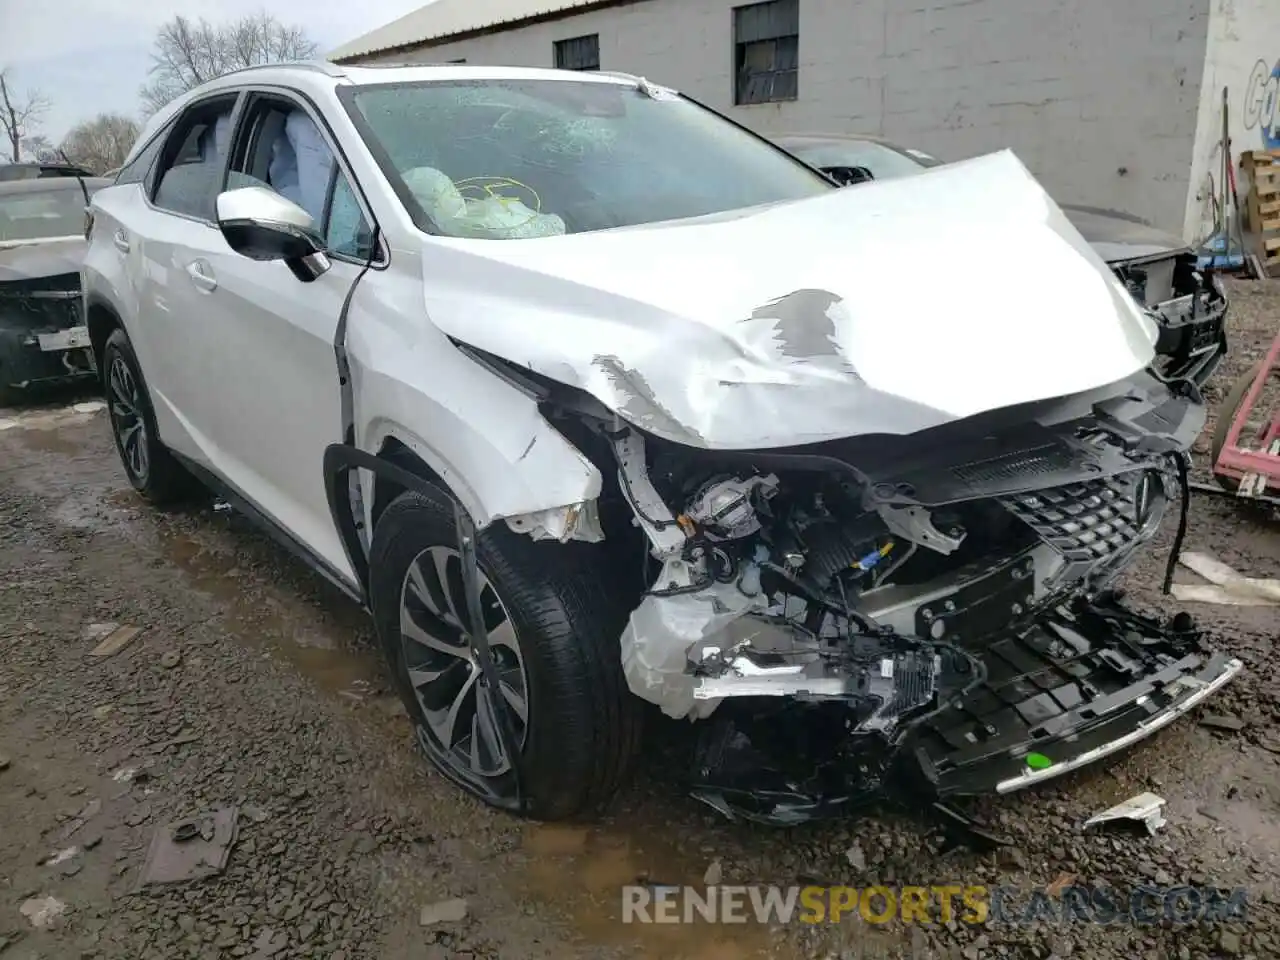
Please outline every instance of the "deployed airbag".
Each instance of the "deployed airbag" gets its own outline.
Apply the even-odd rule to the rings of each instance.
[[[487,191],[479,198],[465,197],[454,182],[440,170],[430,167],[418,167],[404,173],[402,177],[427,216],[453,236],[478,239],[516,239],[564,235],[566,231],[564,222],[559,216],[537,212],[518,199]]]
[[[308,212],[317,224],[322,223],[327,191],[333,170],[334,158],[316,125],[302,110],[293,110],[285,121],[283,135],[275,140],[269,171],[270,182],[275,190]]]

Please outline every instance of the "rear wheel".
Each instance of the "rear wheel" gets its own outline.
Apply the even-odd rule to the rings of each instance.
[[[639,743],[640,703],[627,691],[621,669],[619,639],[627,615],[613,600],[592,545],[536,543],[497,522],[477,535],[480,598],[489,645],[496,661],[500,691],[518,748],[526,812],[537,819],[556,820],[591,811],[606,803],[621,782]],[[447,496],[404,492],[378,518],[371,551],[371,601],[381,642],[425,755],[446,777],[489,804],[510,808],[516,794],[516,776],[499,731],[497,705],[472,654],[453,504]]]
[[[198,484],[160,441],[153,410],[137,357],[124,330],[116,329],[109,336],[103,348],[102,368],[105,394],[115,444],[127,477],[132,486],[149,501],[160,505],[175,502],[191,494]]]

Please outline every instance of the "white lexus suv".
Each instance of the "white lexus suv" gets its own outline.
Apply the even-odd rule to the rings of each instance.
[[[489,803],[545,819],[575,815],[608,800],[636,752],[644,704],[698,723],[692,790],[723,813],[788,824],[891,790],[927,799],[1021,788],[1091,761],[1151,733],[1227,682],[1241,664],[1204,647],[1187,617],[1166,624],[1127,609],[1107,586],[1157,529],[1205,416],[1197,387],[1160,374],[1155,324],[1017,160],[1006,152],[848,191],[737,124],[668,88],[627,75],[463,66],[355,68],[307,63],[245,69],[198,87],[154,116],[114,182],[92,198],[82,279],[87,325],[106,391],[115,441],[131,485],[157,504],[210,487],[368,608],[424,752],[443,774]]]

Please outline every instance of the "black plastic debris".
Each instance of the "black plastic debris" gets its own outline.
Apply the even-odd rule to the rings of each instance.
[[[225,868],[238,834],[238,807],[226,807],[204,812],[194,817],[165,824],[154,834],[140,881],[141,887],[204,879],[220,874]]]

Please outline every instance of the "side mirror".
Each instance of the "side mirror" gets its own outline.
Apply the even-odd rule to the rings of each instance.
[[[222,192],[216,199],[216,210],[219,229],[230,247],[239,254],[253,260],[264,261],[283,260],[299,280],[306,282],[316,279],[328,269],[329,261],[323,251],[323,244],[310,214],[297,205],[267,187],[251,186]]]
[[[841,186],[845,186],[874,180],[874,176],[868,168],[861,166],[828,166],[821,169]]]

